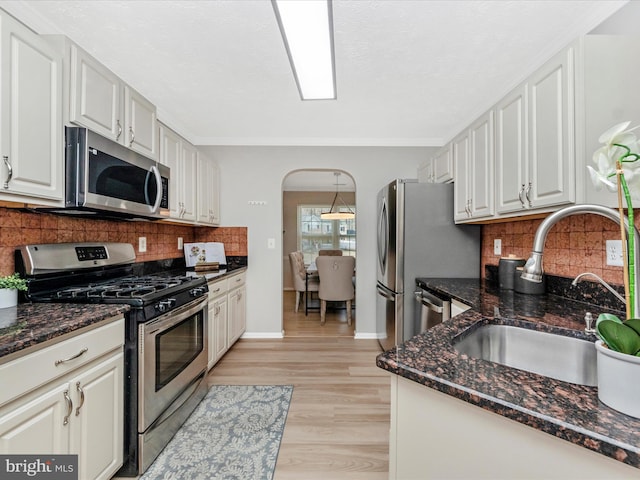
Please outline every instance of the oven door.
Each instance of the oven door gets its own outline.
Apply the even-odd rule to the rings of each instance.
[[[153,423],[192,382],[207,368],[208,345],[207,336],[207,294],[196,300],[147,323],[138,326],[140,347],[139,352],[138,393],[139,397],[138,412],[138,432],[145,432]]]

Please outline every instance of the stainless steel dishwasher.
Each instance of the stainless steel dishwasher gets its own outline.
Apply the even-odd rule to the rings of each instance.
[[[418,288],[414,293],[415,299],[418,304],[414,311],[415,311],[414,325],[420,333],[425,331],[435,326],[451,317],[451,303],[449,299],[441,298],[424,289]]]

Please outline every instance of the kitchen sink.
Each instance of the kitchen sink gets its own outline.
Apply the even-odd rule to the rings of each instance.
[[[481,326],[460,340],[454,340],[454,347],[459,353],[500,364],[576,384],[591,386],[597,386],[596,350],[594,342],[507,325],[498,325],[490,324]]]

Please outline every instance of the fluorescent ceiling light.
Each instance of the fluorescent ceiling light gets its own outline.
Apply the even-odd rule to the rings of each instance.
[[[271,0],[275,12],[300,95],[303,100],[336,99],[332,9],[332,0]]]

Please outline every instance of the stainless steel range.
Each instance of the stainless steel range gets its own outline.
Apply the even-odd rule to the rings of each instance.
[[[16,269],[28,279],[27,298],[34,302],[113,303],[129,304],[131,308],[126,317],[125,362],[124,464],[118,476],[135,476],[144,472],[206,394],[207,344],[207,283],[203,276],[188,276],[181,272],[161,272],[150,275],[134,275],[135,252],[131,244],[119,243],[66,243],[21,246],[16,252]]]

